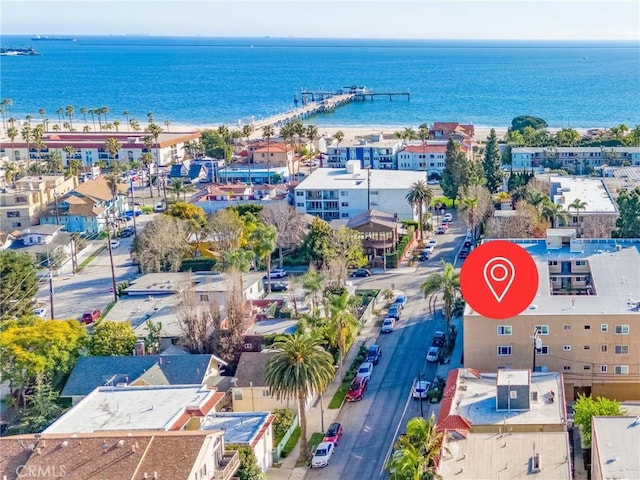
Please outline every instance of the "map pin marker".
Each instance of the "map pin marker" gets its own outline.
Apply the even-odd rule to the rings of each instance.
[[[497,302],[500,303],[510,288],[515,278],[515,269],[511,261],[503,257],[494,257],[485,264],[483,272],[484,279]]]

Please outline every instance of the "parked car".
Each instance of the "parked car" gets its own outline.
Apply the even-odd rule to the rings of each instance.
[[[287,271],[283,269],[277,268],[279,269],[274,269],[269,273],[269,277],[273,279],[275,278],[276,279],[283,278],[287,276]]]
[[[423,380],[416,380],[413,385],[412,392],[412,396],[414,399],[427,398],[427,394],[430,386],[430,382]]]
[[[123,238],[130,237],[134,235],[134,228],[131,226],[124,228],[120,233],[120,237]]]
[[[423,248],[422,252],[425,252],[430,255],[431,254],[434,252],[435,248],[433,245],[428,245]]]
[[[162,201],[157,203],[156,204],[154,207],[154,211],[155,213],[159,213],[164,212],[165,209],[164,204]]]
[[[357,269],[353,271],[351,275],[353,277],[367,277],[371,276],[371,272],[369,270],[365,269]]]
[[[395,319],[391,317],[388,317],[383,321],[381,329],[381,333],[391,333],[394,329],[395,323]]]
[[[429,260],[429,253],[425,251],[422,251],[419,256],[418,259],[420,261],[424,261]]]
[[[432,179],[433,180],[428,180],[427,183],[429,185],[438,185],[440,184],[440,180]]]
[[[93,309],[95,310],[90,310],[85,312],[82,316],[81,319],[81,323],[87,324],[91,324],[98,320],[101,314],[101,311],[97,309]]]
[[[407,301],[407,297],[404,295],[398,295],[395,300],[394,303],[394,304],[399,305],[400,308],[403,309],[405,308]]]
[[[435,232],[437,234],[445,234],[446,232],[446,228],[441,225],[441,226],[438,227]]]
[[[314,468],[324,467],[327,466],[332,455],[335,447],[333,443],[329,442],[321,442],[316,449],[311,462],[311,467]]]
[[[389,307],[387,314],[387,317],[391,317],[399,321],[401,313],[399,305],[393,304]]]
[[[274,292],[278,292],[287,291],[289,287],[286,283],[278,282],[276,282],[271,284],[271,291]]]
[[[432,346],[442,347],[445,343],[446,337],[445,333],[441,331],[436,331],[432,340]]]
[[[427,245],[432,247],[434,248],[436,247],[438,242],[437,241],[436,239],[429,239],[427,243]]]
[[[357,373],[356,378],[365,378],[370,379],[373,369],[373,363],[369,362],[363,362],[360,366]]]
[[[429,348],[426,358],[428,362],[436,362],[439,360],[440,352],[440,347],[434,346],[433,346]]]
[[[112,249],[117,248],[120,246],[120,241],[116,240],[111,240],[110,243],[110,245]]]
[[[443,222],[452,222],[452,214],[450,213],[445,213],[443,217]]]
[[[381,349],[379,345],[371,345],[368,350],[365,359],[366,362],[370,362],[376,365],[378,364],[381,354]]]
[[[362,399],[367,387],[369,380],[368,378],[356,378],[352,382],[349,388],[349,390],[346,396],[346,400],[350,402],[357,401]]]
[[[343,434],[343,426],[339,423],[335,422],[330,424],[326,432],[322,441],[327,442],[333,443],[336,447],[338,445],[341,438]]]
[[[444,228],[446,230],[448,230],[450,228],[450,224],[446,222],[443,221],[440,226]]]
[[[41,318],[45,318],[47,310],[45,309],[47,308],[36,308],[33,312],[33,314]]]
[[[469,254],[471,249],[463,247],[460,251],[458,255],[459,258],[466,258]]]

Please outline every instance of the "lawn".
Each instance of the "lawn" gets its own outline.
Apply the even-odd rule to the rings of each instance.
[[[81,262],[77,269],[77,271],[79,271],[83,269],[105,250],[108,247],[104,246],[100,246],[96,251]]]
[[[293,433],[289,439],[285,446],[282,450],[281,455],[283,458],[289,456],[293,450],[299,439],[301,431],[300,427],[296,427]]]
[[[351,380],[348,382],[343,382],[339,388],[334,395],[328,407],[330,409],[340,409],[344,401],[350,385]]]
[[[439,203],[444,204],[446,208],[454,208],[453,205],[453,200],[450,199],[446,197],[436,197],[432,199],[431,204],[432,205],[436,205]]]

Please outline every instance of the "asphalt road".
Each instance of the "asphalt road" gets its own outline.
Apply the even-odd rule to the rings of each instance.
[[[362,401],[344,404],[337,420],[344,425],[344,435],[327,467],[309,471],[305,479],[366,479],[389,478],[384,466],[390,455],[395,438],[403,431],[407,420],[420,414],[420,402],[411,398],[411,387],[418,374],[422,374],[422,378],[432,382],[437,370],[437,363],[426,363],[426,354],[434,333],[446,327],[441,314],[434,318],[429,314],[426,301],[420,291],[420,286],[429,274],[439,270],[441,259],[451,263],[465,236],[466,228],[459,222],[455,222],[446,234],[436,236],[438,243],[435,253],[429,261],[422,262],[413,274],[390,271],[386,274],[374,275],[365,279],[353,279],[353,283],[360,287],[384,288],[391,287],[404,292],[408,297],[408,303],[393,333],[379,335],[377,341],[383,352],[380,362],[375,368],[366,393]],[[425,400],[423,406],[424,415],[428,418],[429,407]],[[375,343],[374,338],[368,344]]]

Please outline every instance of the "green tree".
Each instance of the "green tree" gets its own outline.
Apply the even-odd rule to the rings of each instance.
[[[459,144],[451,139],[447,144],[445,158],[445,167],[442,174],[441,186],[445,196],[453,201],[454,205],[460,189],[469,185],[469,180],[471,172],[471,167],[466,156],[461,150]]]
[[[495,193],[502,184],[501,159],[500,152],[498,145],[497,137],[494,129],[491,129],[485,148],[485,153],[482,165],[487,187],[491,193]]]
[[[392,480],[428,480],[441,477],[437,472],[437,460],[440,456],[444,433],[437,430],[434,413],[428,420],[421,417],[414,417],[407,422],[406,433],[396,441],[394,453],[386,466],[390,473]]]
[[[246,273],[250,270],[254,254],[251,250],[247,250],[237,249],[239,250],[227,251],[222,251],[222,269],[225,271],[237,271],[242,273]]]
[[[0,335],[0,376],[13,387],[24,387],[34,383],[38,374],[42,374],[56,385],[69,373],[86,341],[87,336],[85,327],[75,319],[65,320],[44,320],[37,317],[31,317],[24,320],[8,320],[3,325],[2,335]]]
[[[234,476],[241,480],[260,480],[264,478],[263,472],[261,470],[253,450],[249,447],[239,447],[231,446],[230,449],[237,450],[239,454],[240,463],[240,467]]]
[[[156,165],[161,165],[160,150],[160,146],[158,141],[159,137],[163,130],[160,126],[152,122],[150,122],[148,126],[145,128],[145,132],[147,132],[154,138],[154,142],[156,147],[156,154],[155,159]]]
[[[352,312],[352,308],[356,297],[351,297],[346,290],[339,294],[328,294],[328,306],[329,313],[328,324],[330,329],[332,346],[337,347],[339,354],[338,365],[341,367],[346,354],[348,345],[354,340],[359,322]]]
[[[219,132],[210,129],[201,131],[201,143],[202,143],[205,155],[209,157],[221,159],[230,159],[232,154],[232,150],[231,146],[227,144]]]
[[[7,130],[7,136],[11,141],[11,156],[14,163],[16,159],[15,154],[15,150],[14,146],[15,144],[15,140],[17,137],[19,132],[18,131],[14,126],[10,126]]]
[[[558,226],[556,222],[560,218],[565,224],[568,220],[568,215],[561,204],[554,203],[550,198],[547,198],[547,201],[544,202],[542,208],[542,218],[550,222],[553,229]]]
[[[617,401],[603,397],[598,397],[594,400],[591,396],[587,396],[580,393],[574,407],[574,424],[579,426],[582,432],[585,443],[589,448],[591,446],[592,424],[592,420],[594,416],[618,416],[624,414],[621,410],[620,405]]]
[[[449,323],[453,316],[456,300],[461,296],[460,283],[460,273],[456,272],[452,264],[442,261],[443,271],[430,274],[422,285],[421,288],[425,298],[429,297],[430,307],[431,311],[435,311],[435,305],[438,299],[441,294],[444,303],[443,308],[443,314],[447,324],[447,332],[449,329]]]
[[[28,404],[23,416],[21,418],[22,423],[26,425],[29,433],[40,433],[61,414],[62,408],[56,402],[58,398],[59,394],[41,373],[36,375],[33,394],[28,397]]]
[[[580,142],[581,138],[580,134],[573,128],[563,128],[555,133],[555,140],[558,146],[565,147],[577,146]]]
[[[508,131],[519,131],[522,133],[526,127],[530,127],[536,130],[548,128],[547,122],[541,118],[527,115],[522,115],[524,116],[519,116],[512,119],[511,126]]]
[[[250,238],[257,261],[264,259],[266,263],[267,273],[267,293],[271,293],[271,278],[269,274],[271,270],[271,262],[272,254],[276,247],[277,241],[277,229],[272,225],[267,226],[260,224],[252,233]]]
[[[324,287],[325,276],[318,272],[314,265],[310,265],[308,270],[302,277],[302,287],[307,296],[311,296],[312,310],[317,312],[318,306],[318,295],[323,291]]]
[[[118,155],[119,150],[121,149],[122,145],[116,138],[110,137],[105,140],[105,145],[104,147],[107,152],[109,152],[111,160],[112,167],[115,161]]]
[[[0,319],[6,319],[12,317],[19,317],[31,313],[34,305],[34,298],[38,290],[38,280],[36,274],[36,269],[32,258],[29,254],[19,252],[12,250],[2,250],[0,253],[0,285]]]
[[[420,180],[412,184],[405,198],[412,207],[418,209],[419,223],[419,234],[421,241],[423,238],[424,227],[423,222],[423,212],[425,207],[428,208],[433,197],[433,191],[424,180]]]
[[[421,140],[422,146],[424,171],[427,170],[426,151],[427,142],[430,137],[430,132],[429,127],[427,123],[424,123],[419,126],[418,131],[416,134],[416,137]]]
[[[333,256],[332,241],[333,231],[328,223],[317,217],[312,220],[309,232],[303,243],[302,249],[307,253],[316,266],[321,267]]]
[[[617,230],[612,233],[617,238],[640,238],[640,187],[637,187],[631,191],[625,190],[621,192],[617,200],[619,215],[616,221]]]
[[[273,344],[272,348],[277,351],[266,364],[265,380],[272,393],[278,400],[289,399],[296,399],[298,403],[298,411],[301,433],[300,442],[300,459],[305,461],[309,458],[306,407],[307,400],[311,395],[322,394],[332,380],[335,374],[332,356],[319,345],[319,341],[306,334],[297,333],[293,335],[288,335]]]
[[[572,203],[567,206],[567,210],[570,212],[573,208],[576,213],[576,223],[578,232],[580,235],[580,210],[586,210],[588,203],[583,201],[578,198],[576,198]]]
[[[137,338],[130,323],[126,322],[106,321],[101,321],[92,331],[89,337],[88,348],[90,355],[95,356],[111,356],[132,355],[135,349]]]

